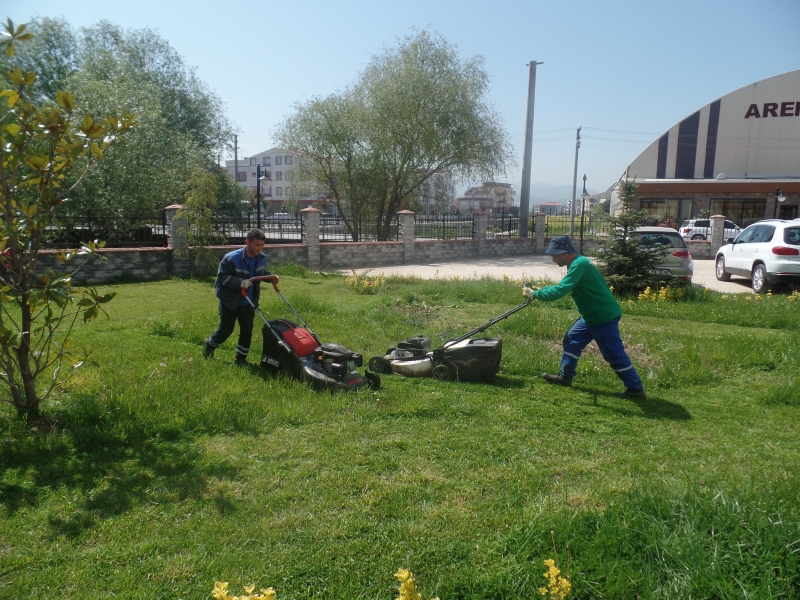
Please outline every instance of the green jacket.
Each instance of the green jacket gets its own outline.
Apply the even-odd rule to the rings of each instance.
[[[599,325],[620,317],[622,313],[620,305],[614,297],[603,277],[595,265],[584,256],[578,256],[570,265],[564,278],[556,285],[543,288],[534,292],[534,298],[544,301],[553,301],[570,294],[580,314],[588,325]]]

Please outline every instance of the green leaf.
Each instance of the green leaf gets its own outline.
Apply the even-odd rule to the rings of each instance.
[[[94,320],[98,316],[99,312],[98,307],[95,305],[85,311],[84,312],[84,323]]]

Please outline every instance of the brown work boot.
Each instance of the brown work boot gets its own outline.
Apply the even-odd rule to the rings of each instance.
[[[634,400],[647,400],[646,394],[643,388],[638,389],[626,389],[624,393],[622,394],[623,398]]]
[[[215,347],[210,344],[208,340],[204,340],[204,346],[203,357],[206,359],[210,359],[214,357]]]
[[[563,376],[559,374],[555,374],[543,373],[542,377],[547,383],[559,385],[566,387],[570,387],[572,383],[572,378],[568,378]]]

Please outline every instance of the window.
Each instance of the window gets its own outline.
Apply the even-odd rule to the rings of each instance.
[[[289,187],[285,187],[284,192],[287,197],[288,195],[289,197],[291,188]]]
[[[264,196],[271,196],[272,194],[272,188],[273,187],[269,186],[261,189]]]
[[[239,172],[238,175],[238,181],[247,181],[247,177],[246,172]]]
[[[784,231],[784,243],[792,245],[800,245],[800,227],[787,227]]]
[[[279,171],[275,173],[275,181],[282,181],[282,173],[283,172]]]
[[[250,166],[255,166],[256,164],[256,158],[250,158]]]
[[[746,227],[765,217],[766,204],[766,200],[762,199],[758,200],[734,200],[712,199],[711,204],[711,214],[724,214],[726,218],[742,227]]]
[[[282,164],[282,157],[280,156],[276,156],[275,159],[275,165],[277,166]]]
[[[642,199],[639,207],[647,212],[650,219],[650,224],[654,226],[663,226],[676,227],[678,223],[691,217],[693,199]]]
[[[285,165],[292,165],[292,156],[286,156],[285,159]]]
[[[266,171],[264,172],[267,178],[271,180],[272,179],[272,175],[271,171]]]
[[[639,241],[641,245],[656,247],[679,248],[685,248],[686,245],[679,233],[661,232],[656,233],[644,233]]]
[[[282,196],[282,187],[276,187],[276,196]]]
[[[774,234],[775,226],[761,225],[756,227],[754,233],[750,239],[750,243],[763,243],[771,241]]]
[[[754,232],[759,227],[750,227],[746,229],[736,238],[735,243],[748,243],[753,236]]]
[[[263,166],[270,166],[270,157],[266,156],[267,157],[263,157]]]

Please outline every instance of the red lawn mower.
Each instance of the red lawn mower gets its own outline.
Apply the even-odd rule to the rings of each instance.
[[[268,320],[247,295],[246,289],[242,289],[242,293],[264,322],[262,330],[263,346],[261,366],[268,370],[284,373],[311,385],[316,390],[353,390],[363,388],[379,389],[380,385],[379,376],[367,370],[363,376],[356,370],[363,365],[363,358],[361,354],[353,352],[338,343],[321,343],[319,339],[279,290],[278,286],[279,278],[275,274],[250,278],[251,282],[262,281],[271,283],[275,291],[287,305],[302,324],[302,327],[291,321],[283,319]]]

